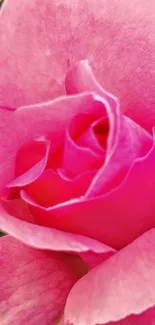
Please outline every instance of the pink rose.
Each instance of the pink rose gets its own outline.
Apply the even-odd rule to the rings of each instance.
[[[0,23],[1,72],[0,83],[1,108],[0,113],[0,184],[1,194],[0,217],[0,228],[9,235],[0,238],[0,319],[2,324],[7,325],[69,324],[78,325],[114,324],[121,325],[152,325],[155,320],[155,285],[154,281],[155,251],[154,217],[155,213],[154,191],[155,187],[155,153],[153,132],[154,120],[154,90],[153,86],[154,74],[152,68],[154,57],[153,45],[154,3],[137,0],[133,2],[123,1],[103,2],[82,0],[72,6],[70,1],[37,1],[37,5],[31,1],[9,1],[3,5]],[[104,90],[96,81],[87,61],[81,61],[67,73],[66,84],[67,96],[50,99],[64,93],[64,78],[69,65],[84,57],[88,57],[97,75],[104,85],[116,95],[119,95],[121,110],[118,99]],[[127,112],[128,117],[121,112]]]
[[[91,268],[102,262],[100,268],[94,268],[94,272],[90,272],[74,287],[69,296],[66,307],[64,324],[68,321],[77,325],[83,322],[87,324],[104,324],[112,320],[118,320],[131,314],[128,305],[119,311],[116,307],[115,297],[109,289],[105,297],[107,301],[112,299],[112,305],[105,307],[105,311],[102,315],[97,313],[98,307],[103,304],[102,297],[98,291],[103,290],[109,275],[109,283],[113,271],[117,281],[114,285],[116,292],[119,284],[116,274],[118,267],[114,268],[115,259],[119,261],[119,253],[115,254],[115,249],[121,249],[155,225],[154,216],[155,206],[154,195],[155,181],[153,177],[155,170],[155,149],[152,135],[121,112],[119,102],[115,97],[103,90],[94,77],[87,61],[82,61],[70,71],[66,78],[66,89],[69,96],[61,97],[55,100],[35,105],[22,107],[15,110],[2,108],[4,121],[1,127],[1,208],[0,221],[1,229],[31,246],[37,248],[74,253],[73,261],[56,255],[51,262],[49,254],[27,249],[21,246],[21,250],[26,251],[23,262],[27,264],[33,258],[41,260],[37,266],[33,265],[25,271],[25,265],[21,272],[27,274],[22,281],[22,286],[27,281],[32,281],[33,277],[31,273],[47,265],[49,271],[56,273],[56,281],[59,291],[64,290],[61,277],[54,268],[63,268],[63,276],[67,272],[67,285],[64,296],[59,303],[59,308],[54,306],[54,312],[48,314],[48,320],[53,321],[63,312],[63,308],[67,294],[73,284],[85,270],[82,260]],[[32,306],[28,312],[26,307],[22,307],[23,312],[22,317],[19,312],[11,313],[10,320],[5,324],[11,324],[17,318],[20,325],[24,321],[28,322],[29,317],[38,317],[38,313],[42,312],[41,322],[45,321],[45,313],[41,311],[36,301],[41,290],[46,291],[42,298],[51,297],[50,305],[58,296],[50,293],[49,284],[51,280],[47,278],[47,271],[43,271],[44,282],[39,285],[37,296],[33,297],[33,306],[38,306],[36,311]],[[140,291],[140,286],[144,278],[138,275],[137,257],[133,259],[133,253],[137,254],[136,248],[148,241],[148,233],[122,251],[120,263],[125,263],[123,256],[127,255],[134,268],[136,283],[134,289]],[[133,313],[139,313],[152,306],[152,296],[143,301],[143,288],[140,296],[142,300],[140,306],[134,303]],[[2,241],[2,270],[7,267],[5,257],[8,240],[4,237]],[[70,269],[64,272],[64,264],[72,263],[74,267],[75,261],[80,270],[80,274]],[[84,289],[89,283],[93,283],[93,293],[88,314],[85,310],[92,288]],[[14,250],[18,249],[18,244],[9,238],[11,245],[15,245]],[[103,279],[100,284],[96,286],[96,276]],[[152,272],[146,285],[152,284]],[[21,253],[17,253],[18,264],[21,258]],[[119,266],[120,272],[124,272],[124,266]],[[5,306],[3,320],[7,317]],[[122,300],[125,293],[119,293]],[[17,261],[12,266],[17,269]],[[126,286],[131,285],[129,279]],[[2,272],[2,281],[5,282]],[[24,303],[26,298],[24,290]],[[38,277],[43,277],[39,272]],[[151,248],[147,248],[149,254]],[[140,262],[142,257],[138,255]],[[6,295],[5,300],[10,299]],[[125,276],[122,274],[120,280]]]

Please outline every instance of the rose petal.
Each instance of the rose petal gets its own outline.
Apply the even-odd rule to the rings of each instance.
[[[7,185],[8,188],[18,187],[22,187],[27,185],[33,182],[41,175],[45,168],[47,164],[49,154],[50,144],[49,142],[45,142],[40,144],[45,146],[43,152],[39,152],[42,151],[39,147],[35,142],[36,146],[33,146],[33,154],[31,151],[31,143],[28,143],[28,148],[30,145],[30,150],[24,150],[25,151],[24,153],[22,149],[20,153],[23,157],[20,156],[20,162],[18,161],[18,157],[16,157],[16,161],[15,165],[16,169],[16,174],[18,175],[19,173],[19,176],[12,181],[12,182]],[[42,156],[44,157],[42,159],[41,155]],[[35,161],[38,160],[39,158],[39,161]]]
[[[105,98],[112,106],[117,101],[116,97],[109,93],[104,89],[101,86],[97,81],[92,71],[88,60],[81,60],[81,61],[69,70],[66,76],[65,80],[66,90],[67,94],[72,95],[70,94],[75,94],[87,91],[94,91]]]
[[[65,73],[68,68],[68,51],[65,56],[64,48],[69,48],[69,43],[67,39],[60,36],[55,47],[54,43],[55,35],[50,36],[50,31],[55,31],[55,27],[62,33],[62,30],[68,28],[68,22],[64,20],[64,24],[60,23],[62,12],[61,6],[58,14],[59,18],[54,14],[55,10],[55,1],[47,1],[46,6],[39,0],[37,5],[28,0],[27,2],[21,1],[20,6],[18,1],[13,3],[10,1],[6,0],[4,5],[2,6],[0,14],[0,40],[1,56],[0,61],[1,71],[0,102],[4,105],[17,107],[20,105],[26,105],[43,101],[50,100],[55,96],[63,94],[63,86]],[[10,21],[10,27],[12,32],[10,35],[8,27],[5,29],[3,24],[6,24],[5,20]],[[61,58],[59,64],[53,64],[53,58],[57,58]],[[20,16],[19,18],[18,14],[20,8]],[[68,18],[70,14],[66,12]],[[24,20],[20,17],[25,17]]]
[[[132,315],[124,319],[117,322],[111,322],[106,325],[154,325],[155,321],[155,307],[152,308],[139,315]]]
[[[76,140],[77,144],[81,145],[82,146],[91,148],[92,150],[93,151],[103,156],[105,155],[106,148],[107,146],[107,142],[109,127],[108,118],[101,118],[99,119],[94,121],[88,129]]]
[[[46,218],[50,218],[50,225],[55,228],[90,237],[98,240],[112,247],[119,248],[123,247],[146,231],[155,226],[155,220],[154,216],[155,206],[154,194],[155,188],[155,144],[150,151],[145,157],[137,159],[131,168],[123,182],[115,189],[107,194],[98,197],[88,198],[83,197],[78,199],[71,200],[53,207],[45,208],[38,205],[27,197],[22,195],[25,201],[38,209],[39,213]]]
[[[88,196],[92,197],[97,195],[101,195],[106,192],[118,185],[122,181],[134,160],[146,154],[151,147],[152,143],[152,137],[146,131],[136,124],[131,120],[123,116],[119,112],[118,119],[119,124],[117,127],[117,133],[115,136],[115,141],[113,146],[108,140],[106,160],[104,165],[99,171],[96,176],[87,194]],[[107,96],[111,101],[110,95],[105,92],[101,87],[96,80],[90,67],[87,61],[81,61],[76,67],[70,70],[66,79],[66,86],[69,93],[78,93],[84,91],[89,91],[93,90],[104,97]],[[118,124],[115,122],[116,126]],[[111,108],[113,108],[113,104]]]
[[[86,113],[92,110],[98,105],[104,106],[102,102],[92,94],[83,94],[78,96],[68,97],[62,97],[56,100],[32,106],[23,107],[14,111],[2,110],[2,118],[0,128],[0,143],[1,147],[0,154],[0,188],[2,188],[10,182],[12,181],[14,175],[15,161],[18,150],[22,144],[31,139],[36,139],[42,137],[46,138],[52,141],[51,145],[51,149],[54,153],[62,144],[66,126],[74,115],[83,111]]]
[[[123,116],[122,119],[119,134],[115,144],[115,147],[112,153],[112,148],[109,148],[109,152],[107,149],[107,154],[105,164],[100,169],[93,180],[92,184],[88,190],[87,195],[88,197],[92,197],[103,194],[113,189],[119,185],[123,180],[127,174],[131,166],[137,158],[143,157],[151,148],[153,142],[153,138],[143,129],[138,125],[131,120]]]
[[[91,265],[96,264],[98,258],[98,263],[105,259],[105,253],[108,258],[109,254],[114,254],[115,250],[108,246],[90,238],[83,236],[60,231],[55,229],[44,227],[21,220],[17,219],[16,216],[14,217],[9,214],[5,211],[1,205],[0,207],[0,229],[18,239],[24,243],[32,247],[36,248],[56,251],[71,252],[78,254],[82,256],[83,253],[89,253],[89,259],[90,257],[90,253],[93,252],[91,260]],[[92,261],[94,256],[95,262]]]
[[[73,119],[72,119],[70,124],[66,132],[66,133],[63,156],[63,168],[66,170],[67,174],[72,176],[73,178],[81,173],[94,168],[96,169],[100,167],[104,160],[104,155],[102,154],[97,153],[93,150],[91,146],[87,147],[79,145],[78,141],[76,141],[77,135],[77,130],[79,131],[82,129],[81,122],[86,122],[85,128],[87,125],[87,123],[94,119],[93,116],[89,115],[81,120],[82,117],[78,115]],[[104,112],[104,105],[103,107],[103,114]]]
[[[41,137],[41,138],[34,140],[28,141],[21,146],[16,154],[15,171],[15,173],[16,177],[17,177],[23,174],[33,167],[35,165],[42,160],[42,158],[46,155],[47,149],[47,148],[49,145],[49,141]]]
[[[107,323],[106,325],[154,325],[155,319],[155,306],[147,311],[139,315],[133,316],[133,315],[126,318],[122,320],[114,322]],[[64,317],[60,317],[62,318],[54,325],[70,325],[69,323],[65,323],[64,321]]]
[[[59,170],[56,172],[51,169],[46,169],[38,179],[34,182],[26,186],[26,191],[32,198],[34,200],[41,205],[46,206],[46,207],[60,203],[68,200],[74,198],[84,195],[89,186],[90,183],[96,172],[97,171],[89,171],[84,173],[80,175],[74,179],[70,179],[63,175],[63,171]],[[40,215],[36,214],[37,223],[41,224],[46,227],[47,223],[46,220],[41,220],[39,216]]]
[[[74,258],[72,257],[70,261],[65,260],[63,254],[56,254],[49,252],[32,249],[27,247],[16,240],[9,236],[5,236],[0,239],[0,285],[1,289],[0,298],[0,315],[1,323],[7,325],[37,324],[47,325],[47,323],[52,323],[62,314],[67,296],[72,286],[78,278],[78,276],[75,271],[74,272],[70,266],[70,262],[74,264]]]
[[[152,308],[147,311],[139,315],[130,316],[122,320],[114,322],[106,323],[106,325],[154,325],[155,317],[155,308]],[[64,322],[64,317],[63,317],[54,325],[72,325],[69,323]]]
[[[15,215],[18,219],[24,220],[32,223],[36,223],[34,217],[30,211],[28,204],[25,203],[20,197],[15,199],[10,199],[4,196],[2,196],[1,201],[2,206],[4,207],[7,212],[13,216]]]
[[[132,314],[140,314],[155,305],[155,279],[154,275],[155,261],[155,231],[154,229],[146,233],[131,244],[91,271],[75,284],[69,295],[65,309],[64,317],[66,323],[80,325],[85,325],[106,324],[112,321],[118,321]]]
[[[155,21],[154,1],[136,0],[121,0],[109,1],[87,0],[77,0],[73,2],[65,0],[40,0],[36,3],[29,0],[25,1],[7,0],[1,10],[0,31],[0,42],[1,54],[0,58],[1,72],[1,104],[15,106],[29,104],[51,99],[51,96],[56,96],[63,92],[63,82],[69,63],[73,64],[80,59],[87,58],[91,63],[101,84],[120,98],[123,109],[138,122],[151,130],[154,123],[154,88],[155,80],[154,69],[155,61],[154,57]]]

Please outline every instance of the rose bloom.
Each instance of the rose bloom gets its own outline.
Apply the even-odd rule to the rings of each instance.
[[[154,141],[155,101],[154,88],[155,76],[154,69],[155,5],[153,1],[135,0],[119,0],[107,1],[103,0],[61,1],[48,0],[32,2],[33,1],[5,0],[0,16],[0,47],[1,51],[0,100],[0,229],[9,235],[0,238],[0,325],[53,325],[95,325],[99,324],[118,325],[153,325],[155,321],[155,202],[154,198],[155,186],[155,146]]]

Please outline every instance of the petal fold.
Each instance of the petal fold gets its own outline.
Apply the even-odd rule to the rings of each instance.
[[[0,228],[4,233],[8,233],[25,244],[35,248],[60,252],[66,252],[75,253],[76,255],[80,255],[90,268],[98,264],[103,260],[116,252],[114,249],[96,240],[91,239],[84,236],[67,232],[63,232],[57,229],[40,226],[32,223],[17,219],[15,215],[11,216],[1,205],[0,207]],[[87,253],[88,253],[89,259],[88,261]]]
[[[155,306],[155,279],[154,275],[155,265],[155,230],[154,228],[140,237],[135,241],[95,268],[77,282],[72,289],[68,297],[64,315],[65,323],[79,325],[88,325],[105,324],[116,321],[121,321],[122,319],[131,315],[138,315]]]

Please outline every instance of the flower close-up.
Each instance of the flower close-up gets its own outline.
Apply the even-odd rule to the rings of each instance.
[[[79,0],[73,4],[69,1],[18,1],[4,0],[0,12],[0,65],[1,69],[0,80],[0,230],[3,235],[0,240],[0,324],[5,325],[127,325],[155,325],[155,195],[155,99],[153,82],[155,75],[153,68],[153,31],[155,35],[154,15],[151,10],[155,7],[152,0],[147,6],[144,1],[113,1]]]

